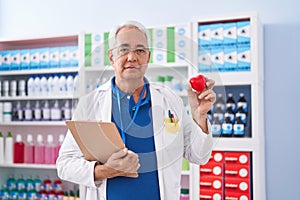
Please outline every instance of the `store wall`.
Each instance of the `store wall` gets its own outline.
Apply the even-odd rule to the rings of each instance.
[[[177,0],[167,1],[154,0],[150,1],[107,1],[87,0],[83,1],[77,0],[50,0],[46,1],[30,0],[25,1],[19,0],[0,0],[0,39],[12,38],[35,37],[42,35],[72,34],[85,30],[108,30],[114,25],[129,19],[139,20],[147,26],[151,26],[187,22],[197,16],[226,14],[247,11],[258,11],[264,27],[265,77],[265,108],[266,166],[267,200],[299,199],[300,193],[299,186],[300,174],[299,170],[300,160],[300,136],[299,127],[300,97],[299,80],[300,68],[299,64],[300,30],[300,1],[294,0],[281,1],[277,0],[238,0],[211,0],[207,1],[201,0],[195,1],[189,0],[181,1]]]

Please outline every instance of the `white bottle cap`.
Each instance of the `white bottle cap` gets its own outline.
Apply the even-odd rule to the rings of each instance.
[[[49,134],[48,136],[47,134],[47,142],[50,144],[54,143],[53,142],[53,135]]]
[[[16,142],[22,142],[22,138],[21,134],[17,134],[16,137]]]
[[[32,142],[33,141],[33,137],[32,134],[28,134],[27,137],[27,142]]]
[[[43,143],[43,136],[40,134],[38,134],[37,137],[37,142],[41,143],[42,141]]]
[[[59,137],[59,143],[62,143],[65,137],[64,134],[60,134]]]

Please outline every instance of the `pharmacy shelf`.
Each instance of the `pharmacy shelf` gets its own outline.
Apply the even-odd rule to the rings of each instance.
[[[68,68],[58,68],[40,69],[24,70],[20,70],[4,71],[0,71],[0,76],[9,76],[24,75],[41,74],[47,74],[64,73],[74,73],[78,72],[79,68],[80,67],[70,67]]]
[[[56,169],[56,165],[54,164],[48,165],[50,164],[0,164],[0,168],[20,168],[35,169]]]
[[[77,99],[78,97],[79,96],[69,95],[55,95],[53,96],[31,96],[33,97],[25,96],[8,97],[0,97],[0,101],[12,101],[29,100],[60,100],[73,99]]]
[[[19,122],[15,121],[11,121],[13,122],[3,122],[0,124],[0,128],[2,126],[66,126],[65,122],[63,121],[17,121]]]

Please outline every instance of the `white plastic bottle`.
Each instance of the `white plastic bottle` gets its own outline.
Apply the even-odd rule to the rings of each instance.
[[[41,120],[41,115],[42,115],[39,101],[36,101],[35,104],[35,106],[33,110],[34,118],[34,120],[38,120],[37,121]]]
[[[67,94],[68,95],[73,95],[74,91],[74,80],[72,74],[68,74],[66,82]]]
[[[49,103],[48,100],[46,100],[42,109],[42,120],[46,121],[50,121],[51,118],[49,117],[51,116],[50,113]]]
[[[34,96],[35,91],[34,90],[34,78],[32,74],[27,81],[27,96],[31,97]]]
[[[23,110],[21,106],[21,102],[19,101],[18,101],[16,106],[17,118],[16,120],[21,121],[23,120],[24,115]]]
[[[59,95],[61,96],[66,95],[66,90],[67,92],[66,85],[66,78],[65,74],[61,74],[59,78]]]
[[[47,85],[48,89],[48,96],[54,95],[53,94],[53,84],[52,83],[53,79],[53,75],[49,75],[47,81],[48,87]]]
[[[32,109],[30,103],[30,101],[27,101],[26,106],[24,110],[24,112],[25,118],[23,118],[27,121],[31,121],[32,119]]]
[[[63,120],[67,120],[71,119],[71,110],[70,105],[68,100],[66,100],[64,105],[61,109],[62,114],[62,118]]]
[[[59,108],[59,104],[58,100],[55,100],[54,104],[53,105],[50,110],[50,116],[51,120],[55,121],[60,120],[61,120],[61,109]]]
[[[75,96],[78,95],[79,89],[78,74],[79,73],[77,73],[74,78],[74,91],[73,91]]]
[[[52,81],[51,85],[52,91],[52,95],[55,95],[53,96],[59,95],[59,78],[57,74],[55,74]]]
[[[55,149],[56,145],[54,144],[53,135],[49,134],[48,136],[47,134],[47,142],[45,148],[45,157],[44,155],[45,160],[45,164],[55,164],[56,159],[55,156]]]
[[[4,162],[4,139],[1,131],[0,134],[0,164],[3,164]]]
[[[37,74],[34,79],[34,95],[36,96],[40,96],[41,94],[41,89],[40,78]]]
[[[48,82],[45,74],[43,74],[40,80],[40,95],[43,96],[47,96],[48,94]]]
[[[10,164],[14,163],[13,162],[13,138],[11,132],[8,132],[6,137],[5,140],[5,149],[4,153],[5,153],[4,157],[5,159],[5,163]]]

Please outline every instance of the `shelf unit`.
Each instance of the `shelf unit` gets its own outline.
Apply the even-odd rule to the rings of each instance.
[[[58,141],[59,134],[65,134],[67,130],[64,121],[13,121],[9,122],[0,122],[0,130],[3,134],[5,139],[6,132],[10,131],[14,137],[18,134],[22,135],[23,140],[25,140],[25,135],[29,133],[33,135],[34,141],[36,141],[37,134],[42,134],[45,142],[45,135],[52,134],[54,138],[54,141]],[[46,48],[70,46],[78,46],[78,34],[73,35],[64,35],[54,36],[38,37],[26,38],[4,39],[0,39],[0,52],[4,51],[23,50]],[[28,176],[35,177],[38,175],[40,178],[44,178],[48,177],[53,178],[57,178],[56,167],[52,164],[12,164],[2,163],[0,166],[0,182],[1,186],[4,184],[9,176],[14,175],[18,177],[20,175],[24,175],[24,178]],[[18,80],[20,79],[27,80],[30,75],[53,74],[71,73],[74,74],[79,72],[79,66],[61,67],[59,66],[55,68],[18,69],[12,70],[0,70],[0,80]],[[75,95],[51,96],[0,96],[0,102],[12,102],[13,104],[17,101],[23,102],[27,101],[46,100],[52,101],[57,100],[71,100],[79,98]]]
[[[226,86],[241,86],[246,85],[250,87],[251,99],[251,136],[244,138],[226,138],[222,137],[218,138],[214,138],[214,151],[223,151],[250,152],[252,159],[251,169],[252,181],[251,185],[252,190],[250,199],[259,200],[266,200],[265,171],[264,128],[264,114],[263,99],[264,95],[263,86],[264,82],[263,57],[263,30],[258,17],[258,14],[254,12],[249,13],[241,13],[226,15],[207,17],[207,16],[195,18],[192,23],[192,37],[196,45],[193,49],[193,60],[194,66],[198,66],[200,67],[198,53],[200,44],[198,43],[199,35],[199,25],[217,24],[231,22],[237,22],[246,20],[250,22],[250,44],[251,66],[249,70],[243,71],[235,71],[203,72],[197,67],[193,73],[199,73],[199,71],[209,77],[213,78],[216,82],[216,86],[222,88],[226,94]],[[199,166],[193,165],[193,176],[195,181],[192,185],[195,187],[193,195],[191,199],[199,199],[199,193],[201,190],[201,185],[199,190],[199,183],[200,177],[199,170]]]

